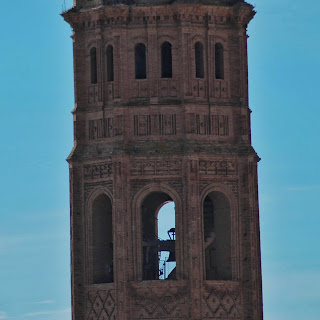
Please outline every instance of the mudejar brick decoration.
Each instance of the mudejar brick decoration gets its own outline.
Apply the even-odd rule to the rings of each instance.
[[[72,308],[73,320],[91,320],[186,319],[193,320],[216,319],[262,320],[261,268],[257,182],[257,164],[259,159],[251,144],[250,111],[248,104],[247,26],[255,13],[252,6],[242,0],[148,0],[74,0],[74,7],[62,14],[73,30],[75,91],[74,126],[74,147],[68,159],[70,170],[72,279]],[[158,239],[157,215],[162,205],[173,201],[175,205],[175,226],[169,230],[167,239]],[[159,253],[165,251],[171,253],[161,268],[159,262]],[[164,270],[169,262],[175,265],[170,271]]]

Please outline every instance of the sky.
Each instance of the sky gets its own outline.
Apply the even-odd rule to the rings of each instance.
[[[1,3],[0,72],[0,165],[1,169],[0,200],[0,320],[71,320],[70,310],[69,189],[68,165],[65,160],[72,148],[73,71],[71,29],[60,16],[64,0],[20,0]],[[248,30],[249,81],[250,107],[252,111],[252,138],[254,147],[262,159],[259,164],[259,186],[264,308],[265,320],[319,320],[320,308],[320,212],[319,208],[320,186],[320,170],[319,125],[320,111],[319,93],[320,11],[320,2],[313,0],[308,1],[284,0],[253,0],[257,13]],[[72,1],[66,0],[66,8],[71,7]]]

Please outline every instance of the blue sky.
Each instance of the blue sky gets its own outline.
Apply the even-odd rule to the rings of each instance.
[[[69,194],[67,157],[72,147],[72,135],[73,83],[71,30],[59,15],[62,10],[63,0],[21,0],[15,2],[3,1],[1,22],[0,99],[1,193],[0,219],[0,319],[31,320],[70,320],[69,227]],[[314,0],[306,2],[283,0],[256,0],[254,4],[258,12],[248,29],[250,104],[252,111],[252,129],[253,145],[262,159],[259,165],[259,178],[264,304],[265,320],[319,320],[320,308],[320,219],[319,200],[320,194],[319,101],[317,97],[319,83],[320,21],[318,17],[320,10],[320,3]],[[71,0],[66,0],[67,8],[72,5]]]

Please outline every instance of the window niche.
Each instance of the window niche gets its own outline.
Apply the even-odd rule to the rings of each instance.
[[[146,79],[147,77],[146,58],[146,46],[142,43],[138,43],[135,47],[134,51],[135,53],[135,79]]]
[[[172,78],[172,47],[171,43],[167,42],[163,42],[161,46],[161,77],[164,78]]]
[[[160,209],[166,205],[173,202],[170,196],[163,192],[153,192],[145,198],[141,206],[142,236],[143,272],[142,280],[176,280],[176,268],[175,245],[176,241],[175,232],[175,212],[171,205],[171,211],[169,211],[169,217],[161,217],[165,214]],[[159,227],[166,228],[165,232],[160,232]],[[165,226],[164,219],[168,221],[170,226]]]
[[[203,50],[203,46],[201,42],[197,42],[194,47],[195,53],[195,64],[196,74],[196,78],[204,78],[204,61]]]
[[[114,60],[113,51],[113,47],[112,45],[108,45],[106,50],[107,68],[107,81],[110,82],[114,81]]]
[[[96,284],[113,282],[113,236],[112,213],[112,203],[109,197],[102,193],[101,195],[97,196],[92,205],[92,239],[91,243],[92,245],[93,283]]]
[[[203,226],[205,258],[205,280],[232,280],[231,248],[231,222],[230,203],[224,194],[220,192],[212,192],[204,199],[203,208]]]
[[[96,49],[94,46],[90,51],[90,60],[91,78],[91,84],[97,84],[97,56]]]
[[[222,44],[220,43],[216,43],[215,46],[215,78],[223,80],[224,78],[224,49]]]

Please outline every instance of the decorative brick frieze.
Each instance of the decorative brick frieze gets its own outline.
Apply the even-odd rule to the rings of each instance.
[[[211,285],[207,285],[204,292],[203,299],[202,307],[203,319],[224,319],[228,320],[235,319],[242,320],[242,312],[241,293],[239,285],[235,284],[227,284],[227,286],[221,282],[219,286]]]
[[[224,159],[226,160],[219,160],[215,161],[209,160],[200,160],[199,163],[199,173],[202,175],[208,175],[210,176],[215,175],[230,176],[237,175],[237,162],[235,161]]]
[[[92,85],[88,87],[88,102],[89,104],[97,102],[102,99],[99,99],[99,93],[98,86],[96,85]]]
[[[115,301],[116,297],[114,289],[89,289],[87,293],[86,310],[86,316],[85,320],[116,320],[116,303]]]
[[[198,79],[193,81],[193,93],[194,97],[198,98],[203,99],[207,98],[207,87],[206,80],[200,80]]]
[[[167,160],[163,159],[164,160],[143,160],[133,161],[131,164],[131,176],[154,176],[181,175],[182,171],[182,159],[171,159]]]
[[[89,120],[88,125],[89,123],[89,140],[95,140],[115,137],[117,136],[121,136],[123,133],[123,118],[121,115],[119,116],[110,117],[102,119]]]
[[[215,80],[213,84],[213,88],[212,92],[214,97],[220,99],[227,99],[228,97],[228,83],[225,81],[219,80]]]
[[[114,84],[113,82],[109,82],[108,84],[107,82],[106,90],[107,96],[107,100],[110,101],[114,99]]]
[[[189,319],[189,313],[188,292],[186,284],[181,285],[180,283],[166,284],[165,283],[161,284],[157,285],[155,284],[148,287],[137,284],[132,285],[131,290],[133,298],[132,303],[132,319],[153,319],[157,320],[162,319]]]
[[[199,135],[227,136],[231,135],[230,134],[230,130],[229,117],[228,115],[207,115],[199,114],[189,113],[186,115],[187,129],[187,133],[193,133]]]
[[[134,115],[134,135],[137,136],[162,135],[176,135],[177,131],[177,119],[176,114],[160,114],[156,115]]]
[[[159,93],[160,97],[165,98],[169,97],[173,98],[178,96],[178,84],[177,80],[171,79],[163,79],[159,81]]]
[[[107,162],[94,164],[88,164],[84,165],[84,180],[88,180],[112,178],[113,176],[113,163],[111,161]]]
[[[146,80],[136,80],[132,82],[131,86],[132,94],[132,98],[145,98],[149,97],[149,82]]]

